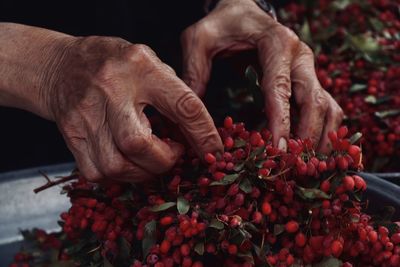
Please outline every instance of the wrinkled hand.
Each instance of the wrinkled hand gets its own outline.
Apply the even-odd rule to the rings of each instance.
[[[199,98],[177,77],[172,69],[160,61],[151,49],[143,45],[134,45],[122,39],[103,37],[80,38],[67,48],[52,74],[48,78],[48,89],[45,95],[51,118],[55,120],[76,160],[79,168],[85,177],[91,181],[98,181],[104,178],[110,178],[140,182],[147,181],[155,175],[166,171],[172,167],[183,152],[183,146],[173,141],[165,142],[153,135],[149,122],[143,112],[145,105],[152,105],[171,120],[177,123],[195,149],[200,154],[223,149],[221,142],[210,116]]]
[[[250,49],[257,49],[259,59],[263,72],[263,76],[261,84],[265,99],[265,111],[269,121],[269,127],[274,137],[273,143],[283,149],[287,147],[286,140],[289,136],[290,130],[290,99],[293,91],[296,104],[300,109],[300,120],[296,134],[302,138],[310,137],[322,152],[329,150],[327,132],[337,129],[343,118],[343,113],[341,109],[331,96],[321,87],[316,75],[314,65],[314,56],[312,50],[297,37],[291,30],[277,22],[260,8],[251,0],[221,0],[213,11],[204,18],[184,31],[181,37],[184,61],[184,70],[183,79],[198,95],[203,96],[210,75],[212,59],[217,53],[230,53]]]

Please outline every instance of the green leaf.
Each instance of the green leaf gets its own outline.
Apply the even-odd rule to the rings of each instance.
[[[145,225],[144,230],[144,237],[142,241],[142,252],[145,258],[147,256],[152,246],[154,246],[156,242],[156,230],[157,224],[155,220],[151,220]]]
[[[367,54],[371,53],[375,53],[379,51],[380,49],[379,43],[375,39],[370,36],[362,35],[354,35],[348,34],[348,38],[350,42],[355,49]]]
[[[228,185],[236,181],[236,180],[239,176],[240,175],[236,173],[234,174],[226,175],[222,180],[218,181],[214,181],[211,183],[210,184],[211,186],[218,185]]]
[[[240,172],[244,167],[246,162],[244,161],[242,162],[240,162],[235,165],[233,169],[235,172]]]
[[[250,159],[253,159],[258,156],[265,152],[265,148],[266,148],[265,146],[261,146],[259,147],[258,147],[251,152],[249,156]]]
[[[194,248],[194,250],[197,254],[202,255],[204,254],[204,242],[200,242],[196,244]]]
[[[375,30],[375,31],[380,32],[385,28],[385,25],[378,19],[373,17],[369,17],[369,22]]]
[[[348,5],[352,3],[352,1],[350,0],[335,0],[337,1],[333,1],[331,5],[333,9],[338,10],[344,10]]]
[[[400,109],[394,109],[390,110],[375,112],[374,114],[375,116],[381,119],[383,119],[387,117],[394,116],[396,116],[400,114]]]
[[[189,211],[190,207],[190,206],[189,202],[184,198],[185,197],[179,196],[177,200],[177,207],[179,214],[185,214]]]
[[[246,178],[244,179],[240,182],[239,187],[243,192],[247,193],[247,194],[252,192],[252,186],[249,180],[249,179]]]
[[[338,259],[333,257],[329,257],[322,260],[322,261],[318,263],[313,265],[313,267],[341,267],[343,262]]]
[[[240,138],[238,138],[234,140],[234,148],[240,148],[245,147],[246,143],[246,141]]]
[[[361,91],[367,89],[367,85],[363,84],[354,84],[350,87],[349,92],[352,93],[353,93]]]
[[[299,35],[300,39],[306,43],[311,46],[313,42],[310,28],[309,24],[307,20],[305,20],[301,28],[300,27]]]
[[[390,96],[385,96],[377,98],[376,97],[372,95],[369,95],[364,98],[364,100],[365,102],[370,104],[377,105],[390,101],[393,98]]]
[[[209,225],[209,227],[214,228],[218,230],[220,230],[224,229],[224,224],[220,221],[219,220],[214,218],[215,219],[212,219]]]
[[[300,186],[297,186],[297,188],[296,193],[301,197],[306,200],[321,199],[330,199],[330,196],[328,195],[324,192],[318,189],[314,188],[304,188]]]
[[[354,144],[360,140],[362,136],[362,133],[358,132],[354,134],[350,137],[349,142],[352,144]]]
[[[275,224],[274,226],[274,230],[273,232],[275,236],[276,236],[284,232],[285,228],[283,224]]]
[[[362,200],[363,191],[362,193],[362,191],[357,191],[353,193],[354,198],[359,202],[363,201]]]
[[[157,205],[154,206],[148,209],[153,212],[158,212],[166,210],[176,205],[176,203],[174,202],[165,202],[165,203],[158,205]]]

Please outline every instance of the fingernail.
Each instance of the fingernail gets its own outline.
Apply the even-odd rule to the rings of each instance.
[[[285,138],[283,137],[282,137],[279,139],[278,148],[281,150],[285,152],[287,151],[287,142]]]

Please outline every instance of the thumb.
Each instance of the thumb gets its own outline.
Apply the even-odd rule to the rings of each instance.
[[[181,38],[181,42],[183,54],[183,80],[198,96],[202,97],[205,93],[206,86],[210,77],[211,68],[212,64],[212,55],[208,51],[206,46],[208,37],[207,39],[205,35],[203,39],[198,31],[198,27],[193,26],[186,29],[182,34]]]

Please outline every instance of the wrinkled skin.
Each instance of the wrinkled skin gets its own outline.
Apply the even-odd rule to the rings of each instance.
[[[312,50],[297,37],[291,30],[277,22],[260,8],[251,0],[221,0],[216,7],[204,18],[184,31],[181,37],[184,57],[184,69],[183,80],[201,97],[205,92],[206,86],[209,79],[213,57],[218,54],[231,54],[242,50],[257,49],[259,60],[263,73],[261,84],[265,99],[265,112],[269,120],[269,128],[272,132],[274,138],[273,143],[285,150],[290,131],[290,107],[289,100],[293,94],[301,113],[298,129],[294,130],[299,137],[304,138],[310,137],[317,146],[319,151],[326,152],[330,149],[327,133],[337,129],[343,118],[343,113],[341,109],[331,96],[321,87],[316,75],[314,65],[314,56]]]
[[[171,168],[183,152],[183,146],[173,141],[163,141],[153,135],[149,122],[143,112],[145,105],[151,105],[177,124],[200,157],[207,152],[223,151],[223,146],[210,115],[196,94],[203,96],[209,77],[213,58],[217,53],[232,53],[248,49],[257,49],[263,71],[262,86],[265,97],[265,110],[274,138],[274,144],[285,150],[290,130],[289,101],[293,91],[296,102],[300,108],[301,117],[297,134],[302,138],[311,137],[323,152],[328,149],[327,133],[337,128],[343,117],[342,111],[328,93],[321,88],[315,73],[312,51],[290,30],[275,21],[251,0],[221,0],[215,9],[204,18],[184,31],[182,37],[184,68],[183,81],[178,78],[172,69],[160,61],[152,50],[144,45],[132,44],[122,39],[107,37],[75,37],[43,29],[10,23],[0,23],[0,105],[22,108],[56,122],[83,175],[91,181],[102,181],[106,178],[137,182],[147,181]]]
[[[211,118],[200,99],[177,77],[172,69],[160,61],[151,49],[143,45],[133,45],[123,39],[103,37],[89,37],[77,40],[66,52],[57,69],[64,70],[60,75],[53,75],[47,95],[52,96],[47,99],[49,108],[77,162],[79,168],[85,177],[92,181],[98,181],[105,177],[138,182],[142,182],[170,169],[183,152],[183,146],[170,140],[164,141],[153,135],[149,122],[143,112],[145,105],[151,105],[180,126],[189,141],[199,154],[222,149],[221,141]]]

